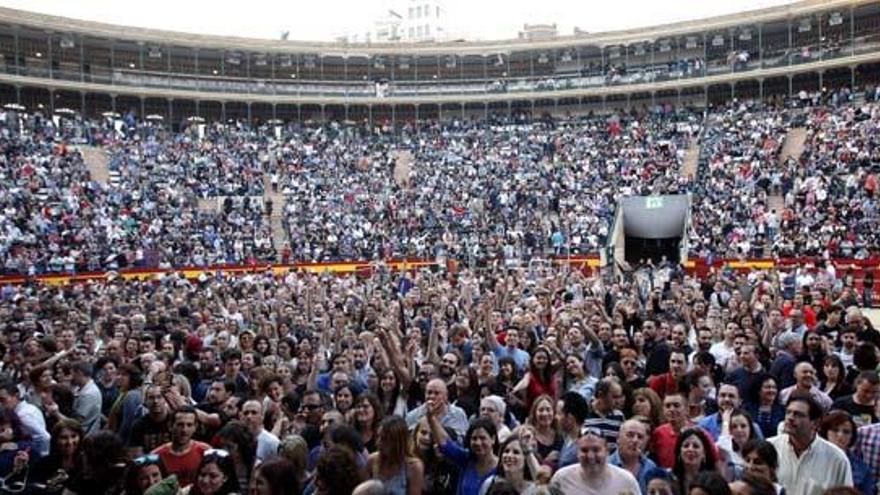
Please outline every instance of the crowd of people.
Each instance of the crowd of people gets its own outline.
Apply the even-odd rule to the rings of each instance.
[[[851,94],[774,106],[738,100],[703,112],[670,109],[562,119],[521,117],[369,127],[333,123],[319,126],[195,123],[175,133],[127,114],[124,123],[75,121],[11,112],[0,114],[0,159],[5,183],[0,220],[0,261],[6,274],[76,273],[139,267],[172,267],[305,261],[374,260],[403,257],[476,261],[596,254],[605,244],[621,196],[690,193],[693,206],[689,242],[691,256],[705,259],[782,256],[868,259],[876,254],[878,133],[880,105],[872,101],[850,105]],[[73,134],[97,145],[107,154],[114,181],[94,181],[79,147],[69,143]],[[789,129],[803,127],[807,136],[802,154],[780,161],[780,152]],[[683,168],[685,152],[698,146],[702,155],[696,174]],[[287,242],[273,234],[271,214],[280,215]],[[771,206],[770,195],[784,198],[779,209]]]
[[[647,286],[629,275],[575,270],[564,266],[514,270],[496,262],[482,269],[394,271],[379,263],[368,276],[260,272],[232,277],[219,272],[189,280],[178,272],[148,281],[109,280],[56,287],[30,283],[0,287],[2,378],[0,388],[0,488],[11,492],[93,494],[449,494],[472,495],[516,493],[745,494],[875,494],[880,473],[880,335],[860,309],[851,277],[810,276],[800,269],[741,272],[727,267],[700,278],[668,263],[647,272]]]
[[[290,234],[292,259],[314,261],[329,259],[379,259],[404,255],[422,258],[523,258],[594,253],[605,243],[617,198],[623,195],[680,191],[688,181],[679,174],[684,149],[699,126],[699,118],[690,112],[668,115],[652,115],[615,119],[593,118],[559,122],[548,121],[456,122],[448,126],[430,125],[403,128],[400,133],[364,135],[349,128],[329,135],[324,129],[304,130],[282,148],[278,161],[289,165],[281,174],[280,187],[286,194],[285,218]],[[410,167],[404,184],[395,179],[394,170],[400,152],[407,153]]]
[[[876,229],[878,214],[877,195],[880,158],[880,105],[867,104],[860,106],[819,107],[811,109],[806,120],[806,140],[803,154],[786,165],[791,183],[786,189],[786,209],[782,216],[781,231],[777,252],[781,255],[829,256],[865,259],[871,256],[873,248],[879,244]]]

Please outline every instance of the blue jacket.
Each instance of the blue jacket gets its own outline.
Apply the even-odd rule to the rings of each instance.
[[[637,478],[641,491],[643,494],[647,493],[647,477],[650,472],[657,467],[655,463],[644,454],[640,456],[640,467]],[[612,465],[623,468],[622,461],[618,452],[616,451],[608,457],[607,462]]]

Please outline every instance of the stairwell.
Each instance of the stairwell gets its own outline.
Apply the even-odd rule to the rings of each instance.
[[[394,176],[394,181],[402,188],[409,188],[410,178],[412,158],[412,154],[407,151],[398,151],[393,154],[395,159]]]
[[[85,163],[90,173],[92,180],[106,184],[111,182],[111,172],[109,169],[109,157],[105,150],[101,148],[93,146],[80,146],[79,149],[82,154]]]
[[[272,239],[273,245],[276,251],[276,261],[280,261],[282,248],[288,241],[288,237],[283,227],[282,221],[285,202],[285,197],[283,193],[279,191],[273,191],[269,180],[267,176],[264,180],[264,192],[262,197],[265,206],[269,200],[272,204],[272,210],[269,216],[264,211],[264,216],[268,216],[272,231]]]
[[[807,129],[803,127],[794,127],[789,130],[785,138],[779,158],[779,163],[783,164],[790,158],[798,159],[804,150],[807,131]]]
[[[697,174],[700,156],[700,146],[698,138],[692,138],[684,155],[681,172],[682,176],[695,179]]]
[[[197,207],[200,212],[205,213],[218,213],[220,210],[220,206],[217,198],[199,198],[197,201]]]
[[[778,161],[780,167],[790,159],[798,159],[804,151],[807,132],[806,128],[802,127],[796,127],[789,129],[784,140]],[[775,211],[780,218],[785,207],[785,200],[780,191],[769,191],[767,198],[767,211]],[[764,256],[769,258],[772,254],[772,243],[769,239],[765,246]]]

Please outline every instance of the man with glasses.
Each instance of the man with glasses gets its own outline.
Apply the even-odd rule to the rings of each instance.
[[[194,482],[202,459],[206,452],[211,449],[210,445],[193,440],[198,421],[196,411],[190,406],[184,406],[173,413],[171,441],[155,449],[152,453],[159,455],[168,473],[177,475],[181,487],[186,487]]]
[[[306,441],[310,449],[319,445],[321,439],[320,432],[320,423],[325,410],[325,402],[323,394],[315,390],[308,390],[303,395],[299,410],[300,415],[305,423],[301,434]]]
[[[821,495],[827,488],[853,485],[852,471],[846,454],[836,446],[816,434],[823,413],[820,405],[811,397],[802,393],[794,393],[787,402],[783,433],[768,440],[778,452],[779,466],[776,474],[780,483],[787,493],[803,495]]]
[[[559,469],[551,479],[551,489],[555,489],[564,495],[601,494],[637,494],[642,492],[634,476],[628,470],[607,463],[608,449],[601,431],[593,428],[584,428],[577,443],[578,449],[578,464],[572,465]]]

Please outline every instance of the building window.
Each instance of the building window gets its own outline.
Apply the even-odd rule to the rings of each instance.
[[[427,24],[425,26],[425,34],[426,36],[430,36],[430,26],[431,25]]]
[[[410,39],[414,38],[414,28],[412,27],[410,27],[408,31],[409,31],[409,37]]]
[[[436,8],[436,17],[439,18],[440,16],[440,8],[438,5]]]
[[[429,17],[430,15],[430,9],[429,5],[426,4],[424,7],[425,17]]]
[[[417,27],[417,36],[421,38],[423,34],[423,28],[421,25]]]
[[[408,10],[408,15],[409,19],[413,19],[414,17],[414,10],[411,6]]]
[[[421,18],[422,16],[422,10],[421,6],[417,6],[416,8],[416,12],[417,18]]]

